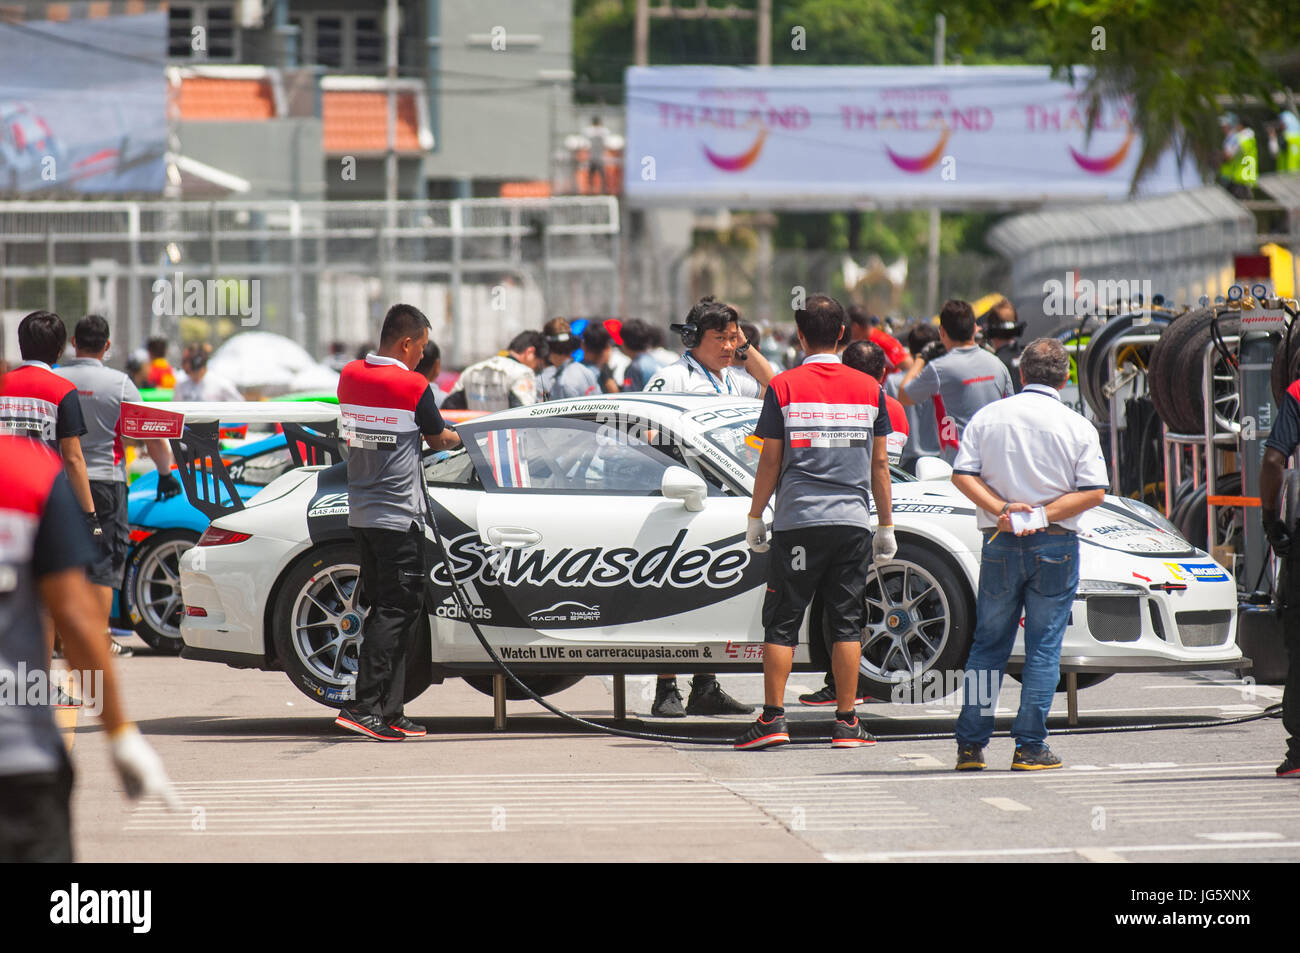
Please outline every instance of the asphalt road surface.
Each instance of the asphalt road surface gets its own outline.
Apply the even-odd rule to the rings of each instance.
[[[1275,778],[1285,736],[1277,718],[1211,729],[1056,735],[1050,741],[1067,766],[1055,771],[1011,774],[1012,740],[994,738],[986,772],[956,774],[950,703],[910,706],[874,703],[859,709],[882,743],[870,748],[837,751],[821,744],[753,752],[586,734],[527,702],[511,702],[508,732],[492,732],[491,700],[458,680],[432,687],[406,709],[431,730],[429,738],[382,745],[337,730],[331,712],[300,695],[283,676],[153,655],[134,639],[139,654],[120,663],[132,716],[161,755],[184,801],[184,810],[170,814],[155,800],[128,802],[109,763],[103,734],[95,720],[69,709],[59,713],[78,773],[73,808],[77,858],[86,861],[380,861],[399,860],[590,861],[841,861],[1275,862],[1300,860],[1300,782]],[[1080,694],[1082,727],[1228,718],[1259,711],[1280,698],[1280,686],[1244,686],[1227,673],[1117,676]],[[658,720],[647,717],[653,690],[649,676],[628,678],[629,727],[725,739],[741,733],[746,717]],[[609,722],[612,680],[593,677],[550,699],[568,711]],[[799,707],[795,695],[820,686],[820,677],[795,673],[786,705],[795,738],[829,734],[830,711]],[[761,703],[760,675],[723,676],[724,687],[744,701]],[[1000,701],[999,730],[1010,726],[1019,685],[1008,678]],[[939,740],[889,741],[891,735],[944,734]],[[1067,728],[1063,694],[1051,728]]]

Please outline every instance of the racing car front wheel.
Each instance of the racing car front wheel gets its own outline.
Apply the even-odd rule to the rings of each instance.
[[[860,672],[876,697],[918,701],[933,691],[928,682],[944,686],[938,697],[946,695],[965,662],[974,628],[974,604],[971,590],[957,570],[933,550],[914,541],[901,538],[895,561],[870,569],[866,589],[866,615]]]
[[[153,534],[136,547],[128,560],[122,592],[125,597],[123,612],[131,621],[135,631],[145,642],[161,654],[178,655],[183,647],[179,629],[183,607],[179,577],[179,561],[182,555],[197,543],[198,535],[187,530],[165,530]]]
[[[348,543],[333,543],[314,549],[297,561],[282,577],[273,603],[272,632],[276,654],[292,684],[310,699],[331,707],[341,707],[354,698],[360,646],[363,641],[368,608],[359,591],[359,562],[356,547]],[[416,637],[422,639],[408,660],[408,674],[404,700],[409,702],[429,686],[427,620],[423,620]]]

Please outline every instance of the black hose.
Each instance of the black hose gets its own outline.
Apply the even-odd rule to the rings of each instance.
[[[702,738],[695,736],[670,735],[617,728],[584,719],[563,710],[545,700],[514,674],[493,648],[481,631],[464,595],[460,582],[456,576],[431,507],[427,507],[426,512],[432,527],[439,551],[452,583],[451,587],[463,616],[469,623],[477,639],[499,670],[528,697],[561,719],[591,730],[621,737],[652,741],[711,746],[734,746],[734,739]],[[1062,735],[1222,727],[1281,715],[1281,704],[1276,704],[1258,713],[1234,718],[1160,724],[1130,725],[1064,729],[1053,734]],[[878,741],[904,741],[953,740],[951,731],[936,733],[881,736]],[[830,741],[829,736],[791,739],[793,744],[824,744]],[[1010,737],[1010,731],[994,732],[994,737]]]

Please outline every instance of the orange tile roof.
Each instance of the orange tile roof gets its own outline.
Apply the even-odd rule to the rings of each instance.
[[[386,93],[379,91],[324,90],[322,94],[323,149],[326,154],[381,153],[387,149],[387,114]],[[397,93],[396,149],[400,153],[421,153],[416,94],[412,91],[404,90]]]
[[[179,117],[183,120],[262,120],[275,118],[275,108],[270,79],[239,79],[190,76],[181,80],[179,100]]]

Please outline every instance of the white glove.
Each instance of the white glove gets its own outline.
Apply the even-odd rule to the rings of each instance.
[[[135,725],[128,725],[117,732],[110,740],[110,752],[115,767],[125,787],[128,797],[135,799],[142,796],[161,795],[169,809],[174,811],[180,809],[181,802],[168,776],[158,755],[143,737]]]
[[[770,547],[768,540],[767,529],[762,518],[748,517],[746,536],[746,541],[750,549],[756,553],[763,553],[768,551]]]
[[[893,525],[879,525],[873,535],[872,546],[873,562],[877,567],[891,562],[897,554],[898,548]]]

